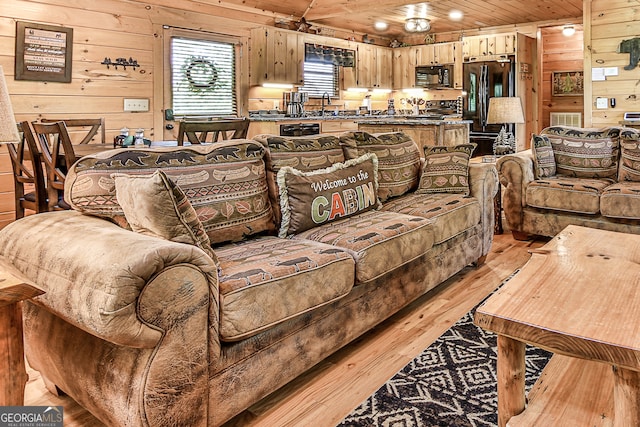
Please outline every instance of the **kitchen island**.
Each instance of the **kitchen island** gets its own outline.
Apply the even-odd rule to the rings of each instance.
[[[408,117],[404,118],[396,118],[374,119],[358,120],[358,130],[364,131],[370,133],[395,132],[402,132],[410,136],[418,145],[422,150],[424,146],[451,146],[469,142],[469,126],[471,121],[467,120],[453,119],[434,119],[415,117],[417,118]]]
[[[410,136],[421,148],[427,145],[444,145],[449,146],[469,142],[469,126],[472,121],[446,117],[442,119],[429,116],[396,116],[378,115],[330,116],[311,116],[294,118],[286,117],[275,117],[263,116],[250,118],[249,138],[261,133],[280,134],[280,125],[285,125],[293,123],[319,123],[320,133],[339,134],[352,130],[359,130],[371,133],[394,132],[403,132]]]

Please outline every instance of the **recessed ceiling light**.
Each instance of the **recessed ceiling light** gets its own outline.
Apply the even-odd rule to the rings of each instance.
[[[386,22],[380,21],[376,21],[374,24],[374,28],[379,31],[383,31],[387,29],[388,28],[388,24]]]
[[[457,10],[451,10],[449,14],[449,18],[454,21],[458,21],[462,19],[463,18],[463,14],[461,11]]]

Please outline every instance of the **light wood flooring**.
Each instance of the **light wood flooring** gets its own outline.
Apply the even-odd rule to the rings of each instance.
[[[542,246],[547,240],[515,241],[509,232],[495,237],[491,252],[483,265],[478,268],[468,267],[438,287],[357,340],[322,362],[305,374],[253,406],[226,424],[225,427],[250,427],[299,426],[333,427],[373,392],[434,341],[455,322],[493,290],[515,270],[525,264],[529,257],[528,250]],[[29,369],[30,379],[25,391],[25,405],[64,405],[64,427],[95,427],[103,425],[67,396],[57,397],[47,392],[37,372]]]

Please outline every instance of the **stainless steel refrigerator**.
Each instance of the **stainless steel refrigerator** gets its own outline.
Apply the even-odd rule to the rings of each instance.
[[[503,124],[487,124],[489,97],[515,96],[515,85],[514,76],[515,72],[514,57],[510,57],[509,62],[501,62],[495,61],[464,63],[463,68],[464,75],[463,88],[467,95],[463,97],[463,119],[474,121],[470,126],[470,141],[477,144],[473,156],[492,154],[493,150],[493,144]],[[513,125],[509,124],[506,129],[513,131]]]

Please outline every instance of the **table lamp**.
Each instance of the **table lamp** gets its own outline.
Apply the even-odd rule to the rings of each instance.
[[[515,138],[512,132],[506,130],[506,125],[511,124],[524,123],[524,118],[520,97],[494,97],[489,99],[488,115],[487,120],[487,124],[503,124],[502,128],[495,141],[493,147],[493,155],[501,155],[516,152],[516,143]]]
[[[18,143],[20,140],[20,136],[17,129],[16,121],[10,100],[9,94],[4,75],[3,69],[0,65],[0,144]]]

